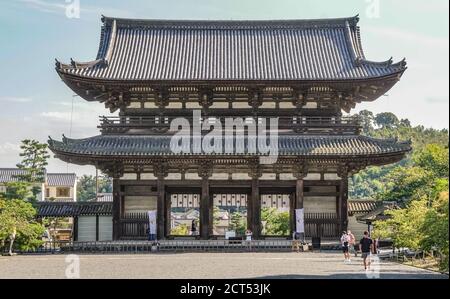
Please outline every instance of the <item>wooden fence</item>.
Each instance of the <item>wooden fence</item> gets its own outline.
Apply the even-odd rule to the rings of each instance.
[[[328,238],[335,237],[339,237],[340,234],[339,229],[339,219],[335,213],[305,213],[305,237],[323,237]]]
[[[339,237],[340,234],[339,229],[339,219],[335,213],[305,213],[305,237],[317,237],[330,238]],[[120,221],[120,234],[122,239],[147,239],[147,230],[149,226],[147,213],[126,213]]]

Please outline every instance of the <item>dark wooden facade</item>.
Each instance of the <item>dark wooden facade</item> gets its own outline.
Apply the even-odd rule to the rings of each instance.
[[[170,195],[179,192],[200,195],[200,239],[213,238],[213,195],[223,193],[247,194],[247,224],[256,238],[261,238],[261,199],[264,194],[289,194],[292,230],[294,222],[294,209],[306,207],[306,235],[334,237],[347,226],[348,176],[370,165],[382,165],[399,161],[410,149],[410,143],[393,140],[379,140],[360,135],[360,126],[357,118],[342,115],[361,101],[373,101],[392,87],[406,70],[405,62],[372,62],[365,59],[360,43],[358,18],[343,19],[283,21],[156,21],[105,18],[97,61],[82,63],[74,61],[70,64],[56,63],[56,71],[70,88],[86,100],[103,102],[111,111],[120,111],[116,117],[101,117],[99,127],[101,135],[83,139],[48,140],[50,147],[57,157],[70,163],[93,165],[113,177],[113,225],[114,239],[143,238],[147,224],[145,213],[126,212],[127,197],[144,196],[155,199],[157,211],[157,233],[159,238],[170,237]],[[251,152],[228,154],[221,152],[176,154],[170,151],[169,144],[174,131],[169,127],[175,117],[184,117],[192,123],[194,110],[202,111],[202,123],[222,121],[227,117],[241,118],[256,125],[261,118],[274,117],[278,119],[278,157],[275,164],[261,164],[259,158],[265,154]],[[312,210],[310,199],[334,198],[333,211]],[[212,129],[208,126],[201,131],[204,136]]]

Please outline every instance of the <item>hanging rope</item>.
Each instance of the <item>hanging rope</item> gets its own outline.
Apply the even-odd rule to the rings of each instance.
[[[69,134],[69,138],[73,137],[72,136],[72,132],[73,118],[74,102],[74,98],[78,95],[73,95],[72,97],[71,106],[70,123]],[[67,161],[66,166],[66,173],[70,172],[69,171],[69,164]]]

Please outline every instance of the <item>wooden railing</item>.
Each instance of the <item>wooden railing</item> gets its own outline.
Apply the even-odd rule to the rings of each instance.
[[[316,133],[320,132],[325,133],[353,134],[359,132],[360,128],[359,118],[354,116],[344,117],[335,116],[323,117],[301,116],[276,116],[278,119],[278,130],[292,130],[296,132],[307,133]],[[165,133],[169,131],[171,122],[177,117],[173,116],[116,116],[110,117],[102,116],[100,119],[100,125],[98,126],[103,134],[120,133],[133,133],[137,134],[151,131],[153,133]],[[235,116],[219,116],[215,117],[211,116],[206,118],[200,118],[201,125],[206,121],[209,125],[217,124],[219,121],[223,127],[225,124],[225,118],[241,118],[244,125],[248,126],[255,125],[259,126],[263,124],[263,119],[260,117],[247,116],[249,117]],[[193,117],[185,117],[192,126],[193,122]],[[266,118],[266,126],[269,126],[270,121]]]

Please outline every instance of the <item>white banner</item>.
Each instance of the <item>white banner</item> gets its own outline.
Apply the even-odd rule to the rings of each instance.
[[[156,210],[150,210],[149,212],[148,210],[149,226],[149,233],[152,234],[156,235]]]
[[[303,233],[305,232],[304,225],[304,210],[303,208],[301,209],[295,209],[296,223],[296,232],[299,233]]]

